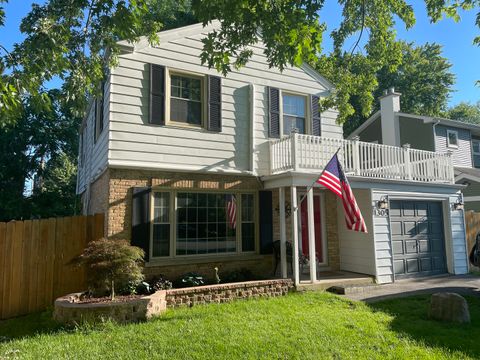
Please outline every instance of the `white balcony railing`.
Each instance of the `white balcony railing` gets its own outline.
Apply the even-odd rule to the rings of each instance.
[[[438,154],[434,152],[412,149],[406,146],[400,147],[350,140],[336,139],[309,135],[293,134],[270,142],[270,167],[272,175],[290,171],[306,172],[321,171],[336,151],[340,148],[339,157],[347,174],[365,177],[398,180],[404,180],[437,183],[454,183],[454,173],[452,161],[450,154]]]

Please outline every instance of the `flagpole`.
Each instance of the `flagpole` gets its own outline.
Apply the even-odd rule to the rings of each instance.
[[[294,211],[298,210],[298,209],[301,205],[301,204],[306,197],[308,193],[314,186],[317,181],[323,174],[325,172],[326,166],[325,166],[320,174],[313,182],[307,189],[306,193],[301,197],[298,203],[296,208],[294,208]],[[337,150],[332,157],[332,158],[336,155],[337,155],[340,150],[341,150],[342,146],[340,146]]]

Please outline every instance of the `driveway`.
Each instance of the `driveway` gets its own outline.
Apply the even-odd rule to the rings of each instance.
[[[464,295],[480,296],[480,277],[475,275],[446,275],[434,277],[399,280],[392,284],[386,284],[382,285],[365,287],[363,291],[344,295],[348,298],[354,300],[361,300],[367,302],[372,302],[379,301],[391,298],[395,298],[421,294],[431,294],[437,292],[455,292]]]

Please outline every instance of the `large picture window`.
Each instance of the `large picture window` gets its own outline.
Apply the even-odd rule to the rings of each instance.
[[[176,255],[214,254],[221,253],[231,253],[237,251],[236,242],[236,199],[234,194],[188,193],[180,191],[177,195],[177,202],[176,219],[177,223],[176,250]]]
[[[202,78],[193,76],[172,74],[170,78],[170,121],[195,125],[202,125]]]
[[[302,134],[306,134],[306,98],[305,96],[286,94],[282,94],[283,110],[283,135],[288,135],[294,130],[298,133]]]

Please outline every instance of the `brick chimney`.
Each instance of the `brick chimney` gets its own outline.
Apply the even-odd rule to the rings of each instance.
[[[388,145],[400,146],[400,132],[398,116],[394,113],[400,112],[400,99],[401,93],[395,92],[395,89],[392,87],[387,90],[385,90],[383,95],[379,98],[380,102],[381,121],[382,137],[382,143]]]

